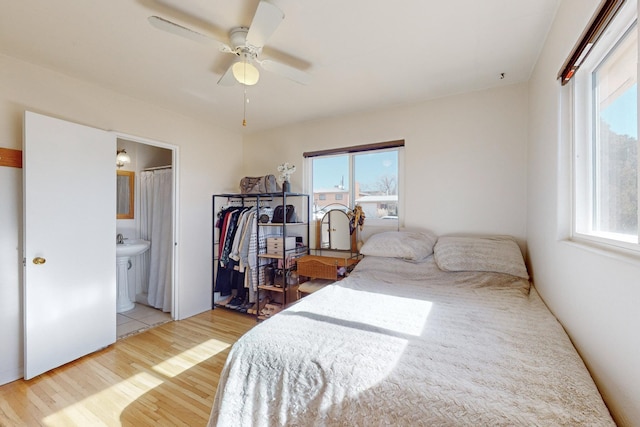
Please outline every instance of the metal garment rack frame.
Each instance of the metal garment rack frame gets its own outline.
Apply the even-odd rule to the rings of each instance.
[[[281,201],[283,206],[287,207],[287,198],[302,198],[301,207],[305,212],[301,222],[286,223],[286,216],[283,223],[261,223],[256,220],[256,235],[259,243],[261,234],[266,232],[267,227],[282,227],[283,251],[282,256],[264,257],[259,248],[256,255],[258,259],[255,265],[259,265],[262,258],[282,259],[284,273],[283,278],[283,286],[281,291],[270,288],[258,286],[257,295],[257,302],[256,319],[261,321],[260,310],[260,292],[282,292],[282,308],[286,307],[288,303],[287,298],[290,285],[287,281],[287,271],[292,271],[296,268],[286,268],[286,262],[288,254],[310,254],[310,194],[287,192],[277,192],[275,193],[244,194],[238,193],[221,193],[212,195],[212,209],[213,214],[212,223],[212,288],[211,292],[212,298],[211,303],[212,309],[223,306],[215,306],[215,284],[217,276],[218,262],[218,248],[220,243],[217,239],[216,225],[218,210],[232,203],[240,207],[255,206],[262,207],[267,203],[271,205],[275,201]],[[306,241],[302,247],[287,248],[285,237],[289,237],[287,227],[306,227]],[[224,199],[226,203],[217,204],[216,199]]]

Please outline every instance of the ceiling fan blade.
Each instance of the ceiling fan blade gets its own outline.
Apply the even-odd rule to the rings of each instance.
[[[217,83],[218,85],[227,86],[231,86],[235,85],[237,81],[236,80],[233,74],[232,70],[233,64],[236,62],[234,61],[227,69],[226,71],[218,81]]]
[[[291,80],[301,84],[308,85],[311,81],[311,75],[301,70],[285,64],[280,62],[275,61],[270,59],[266,59],[258,61],[261,66],[266,70],[280,75]]]
[[[149,16],[148,20],[150,24],[159,29],[200,43],[217,45],[222,52],[232,52],[231,48],[226,44],[216,39],[170,21],[158,16]]]
[[[263,47],[268,39],[273,33],[282,21],[284,18],[284,13],[275,5],[264,0],[261,0],[258,5],[257,9],[252,21],[246,40],[248,44],[259,48]]]

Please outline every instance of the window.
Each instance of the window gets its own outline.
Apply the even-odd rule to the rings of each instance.
[[[574,117],[574,191],[575,198],[574,217],[574,236],[598,242],[639,250],[638,203],[638,98],[637,94],[638,56],[637,2],[626,2],[615,17],[583,63],[573,79]]]
[[[312,177],[313,209],[315,218],[320,219],[326,211],[333,208],[352,209],[356,205],[360,205],[365,213],[367,225],[379,225],[397,226],[399,209],[399,166],[401,145],[390,148],[379,148],[335,153],[333,149],[326,155],[321,152],[309,154],[305,153],[311,164]]]

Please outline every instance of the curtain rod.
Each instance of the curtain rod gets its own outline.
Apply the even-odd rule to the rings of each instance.
[[[346,147],[322,150],[310,152],[304,152],[302,156],[305,158],[331,155],[338,154],[343,154],[377,150],[391,148],[404,147],[405,143],[404,139],[400,140],[390,141],[385,142],[373,143],[355,146]]]
[[[593,46],[604,32],[609,24],[625,2],[627,0],[602,0],[600,5],[597,11],[586,28],[559,72],[557,78],[560,79],[563,86],[569,82],[591,50]]]
[[[172,167],[172,165],[165,165],[167,166],[152,167],[143,169],[142,171],[152,171],[166,169],[171,169]]]

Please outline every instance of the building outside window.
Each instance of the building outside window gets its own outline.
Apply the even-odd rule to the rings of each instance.
[[[398,224],[399,187],[398,183],[399,163],[399,148],[392,148],[340,154],[311,157],[312,177],[313,209],[315,218],[320,220],[326,210],[333,208],[353,209],[357,203],[365,212],[367,225],[374,225],[380,220],[384,220],[384,225],[394,226]]]

